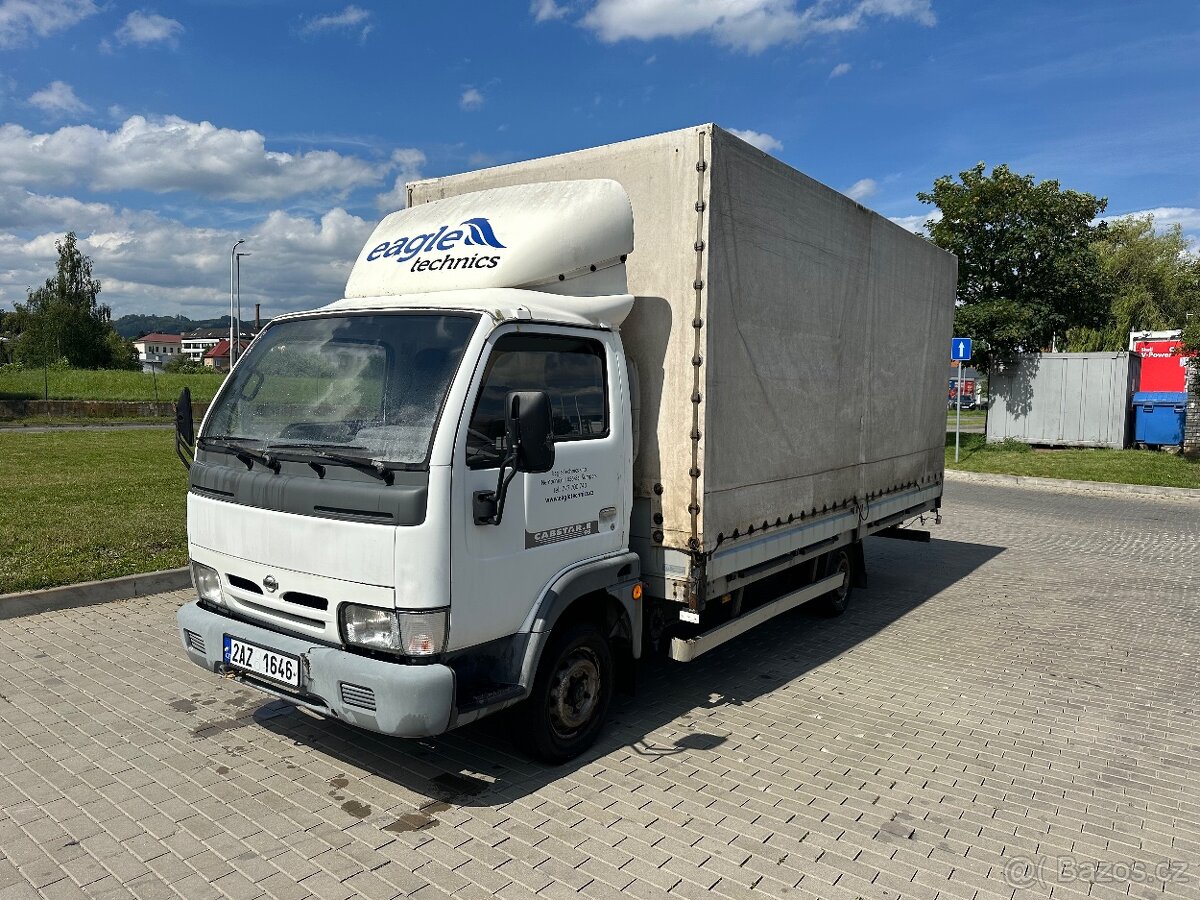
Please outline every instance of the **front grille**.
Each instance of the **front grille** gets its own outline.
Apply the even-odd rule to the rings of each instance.
[[[285,593],[281,596],[284,601],[317,610],[324,611],[328,609],[328,601],[326,598],[295,591],[290,591]]]
[[[198,634],[189,630],[185,629],[184,634],[185,640],[189,648],[194,650],[201,654],[206,654],[206,650],[205,643],[202,637]]]
[[[252,581],[229,573],[225,574],[231,585],[249,593],[262,595],[263,591],[259,586]]]
[[[376,702],[373,690],[366,687],[345,683],[341,683],[340,688],[342,700],[345,705],[358,708],[372,712],[376,712]]]
[[[325,629],[325,623],[320,620],[294,614],[285,611],[244,600],[237,601],[243,606],[262,617],[279,622],[287,622],[312,628]]]

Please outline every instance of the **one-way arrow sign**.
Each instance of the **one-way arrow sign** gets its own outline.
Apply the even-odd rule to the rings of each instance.
[[[951,359],[955,361],[969,361],[972,356],[972,339],[967,338],[956,337],[952,339],[951,350]]]

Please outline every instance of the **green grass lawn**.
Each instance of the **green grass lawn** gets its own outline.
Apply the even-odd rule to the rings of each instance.
[[[153,401],[156,397],[161,401],[175,401],[183,387],[190,387],[194,401],[209,402],[224,379],[222,374],[152,374],[135,371],[74,369],[44,372],[40,369],[0,372],[0,399],[44,399],[44,376],[48,379],[49,399],[80,400]]]
[[[947,468],[973,472],[1005,474],[1106,482],[1192,488],[1200,488],[1200,461],[1190,461],[1180,456],[1158,451],[1087,449],[1033,449],[1021,443],[986,444],[982,434],[962,434],[960,463],[954,464],[954,436],[947,434],[945,463]]]
[[[0,431],[0,576],[0,594],[184,566],[187,561],[185,521],[187,473],[173,452],[173,432],[162,430],[88,431],[24,434]]]

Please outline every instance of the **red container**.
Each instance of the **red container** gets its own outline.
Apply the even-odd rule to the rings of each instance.
[[[1179,337],[1165,339],[1157,338],[1134,341],[1131,349],[1141,357],[1140,374],[1138,392],[1183,392],[1187,390],[1187,364],[1190,357],[1179,353],[1181,342]]]

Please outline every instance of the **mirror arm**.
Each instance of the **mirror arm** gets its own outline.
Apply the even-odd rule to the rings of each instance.
[[[497,500],[497,505],[495,514],[491,524],[499,525],[502,521],[508,489],[510,484],[517,472],[516,468],[510,468],[507,474],[502,476],[498,483],[496,494]]]
[[[177,432],[175,442],[175,449],[177,455],[187,470],[190,470],[191,466],[194,461],[194,448],[190,447],[184,443],[180,435]],[[185,447],[189,453],[185,454]]]
[[[515,466],[515,449],[511,451],[502,459],[497,480],[497,488],[493,491],[476,491],[473,495],[473,517],[475,525],[499,525],[502,521],[506,498],[509,485],[517,473]]]

